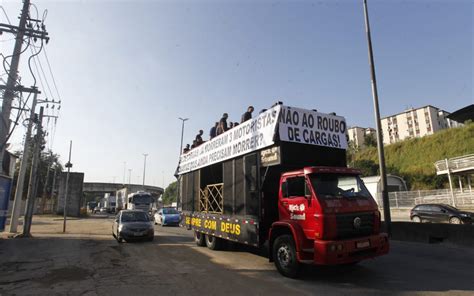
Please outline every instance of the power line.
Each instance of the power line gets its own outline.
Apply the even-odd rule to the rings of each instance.
[[[12,25],[9,19],[8,15],[5,10],[3,6],[0,6],[0,7],[3,11],[6,18],[10,26],[11,25]]]
[[[49,84],[44,71],[41,61],[38,56],[37,58],[39,66],[40,69],[42,73],[45,80],[46,85],[49,92],[53,99],[54,97]],[[35,57],[39,55],[43,48],[43,44],[42,43],[42,48],[40,48],[40,51],[36,52]]]
[[[44,55],[46,59],[49,70],[53,81],[53,84],[55,88],[56,92],[58,96],[57,98],[60,100],[61,100],[61,97],[57,87],[53,73],[51,67],[46,51],[46,48],[44,48]]]

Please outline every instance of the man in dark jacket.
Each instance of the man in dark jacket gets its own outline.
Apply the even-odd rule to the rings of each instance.
[[[242,115],[241,119],[241,123],[242,123],[252,118],[252,112],[254,111],[254,107],[253,106],[249,106],[246,112]]]

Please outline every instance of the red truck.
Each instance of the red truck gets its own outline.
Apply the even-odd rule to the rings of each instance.
[[[333,114],[326,114],[315,111],[277,105],[256,117],[181,155],[178,173],[180,187],[179,206],[183,214],[182,225],[194,230],[194,235],[197,245],[215,249],[222,248],[226,240],[259,247],[268,241],[269,257],[282,275],[295,278],[299,275],[301,264],[316,264],[327,265],[350,264],[389,253],[389,243],[387,235],[381,232],[380,214],[377,205],[359,176],[361,171],[346,167],[346,126],[344,118]]]

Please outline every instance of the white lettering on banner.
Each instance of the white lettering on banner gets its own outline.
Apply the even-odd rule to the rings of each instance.
[[[282,105],[278,105],[260,114],[256,117],[243,123],[208,141],[186,153],[181,155],[180,162],[178,170],[178,174],[182,174],[216,163],[236,157],[254,151],[270,146],[274,144],[273,138],[275,133],[279,115]]]
[[[346,129],[346,125],[344,117],[321,113],[314,111],[290,107],[282,106],[279,119],[279,128],[280,140],[284,141],[323,146],[343,149],[347,149]]]

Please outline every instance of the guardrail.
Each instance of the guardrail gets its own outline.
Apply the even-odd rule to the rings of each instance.
[[[426,190],[408,191],[390,192],[389,197],[390,207],[402,209],[407,208],[411,208],[418,204],[431,203],[442,203],[457,206],[470,206],[474,207],[474,191],[462,190],[453,190],[453,196],[449,189],[442,189],[440,190]],[[378,193],[376,197],[379,207],[382,207],[382,200],[381,193]]]

